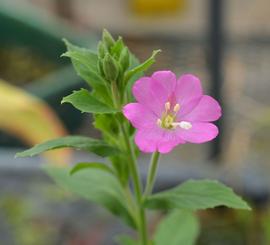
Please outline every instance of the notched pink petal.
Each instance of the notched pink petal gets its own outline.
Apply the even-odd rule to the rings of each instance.
[[[163,135],[163,131],[162,129],[157,127],[154,127],[150,129],[138,129],[135,135],[135,142],[139,149],[143,152],[147,153],[151,153],[157,151],[157,146],[160,140],[162,139]]]
[[[179,144],[183,144],[186,142],[176,134],[175,131],[169,131],[158,127],[154,127],[150,129],[141,129],[137,130],[135,137],[135,142],[136,144],[142,152],[151,153],[157,151],[164,154],[169,152],[175,147]]]
[[[130,103],[126,105],[125,105],[122,110],[124,115],[132,124],[135,128],[147,128],[152,127],[156,124],[157,118],[153,113],[144,106],[138,103]]]
[[[192,123],[192,128],[187,130],[186,129],[182,129],[178,131],[178,135],[184,140],[191,143],[202,143],[210,141],[214,139],[218,134],[218,128],[213,124],[212,123],[196,122],[197,123]]]
[[[132,91],[135,98],[139,103],[145,106],[150,110],[156,114],[158,116],[160,116],[164,105],[162,105],[162,104],[159,97],[154,93],[153,87],[151,84],[151,78],[147,77],[143,77],[138,80],[137,80],[133,86]],[[163,88],[156,88],[164,92]]]
[[[221,117],[222,112],[221,108],[219,104],[215,99],[210,96],[204,95],[196,106],[191,112],[181,118],[183,119],[181,120],[193,122],[195,121],[200,122],[210,122],[215,121]]]
[[[184,74],[186,75],[182,75],[177,81],[177,83],[175,93],[176,98],[178,103],[183,107],[189,103],[190,102],[195,100],[199,98],[203,95],[203,93],[200,80],[195,76],[191,74]]]
[[[185,142],[184,140],[179,137],[175,131],[166,131],[164,134],[163,138],[159,141],[158,146],[158,152],[165,154],[168,153],[173,150],[176,146],[180,144],[184,144]]]
[[[163,94],[165,93],[167,98],[174,92],[176,85],[176,77],[174,73],[168,70],[164,70],[166,71],[158,71],[153,73],[151,77],[152,79],[152,83],[155,84],[160,84],[163,88]]]

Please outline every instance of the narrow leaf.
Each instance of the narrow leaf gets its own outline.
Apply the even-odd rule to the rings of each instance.
[[[168,244],[168,240],[170,245],[193,245],[196,241],[199,234],[199,223],[196,217],[193,213],[185,211],[179,210],[175,210],[162,220],[158,227],[154,236],[154,245],[163,245]]]
[[[67,96],[62,99],[61,103],[71,103],[74,107],[78,109],[82,112],[93,113],[101,113],[99,114],[108,113],[114,113],[118,111],[114,109],[109,107],[105,104],[99,101],[90,94],[88,90],[84,89],[82,89],[78,91],[75,91],[71,94]]]
[[[127,208],[126,200],[124,191],[119,182],[112,174],[97,168],[89,168],[79,172],[73,175],[70,175],[70,168],[58,168],[46,165],[44,168],[49,175],[56,181],[56,183],[66,190],[76,194],[88,200],[101,205],[107,209],[113,214],[122,218],[128,224],[135,229],[135,223]]]
[[[182,208],[180,209],[195,210],[213,208],[219,206],[225,206],[230,208],[250,210],[250,208],[246,202],[240,197],[234,193],[232,189],[222,184],[217,181],[209,180],[190,180],[170,190],[158,193],[151,196],[146,200],[145,205],[150,208],[165,209]]]
[[[154,50],[150,58],[149,58],[141,64],[128,71],[125,76],[125,81],[127,82],[131,77],[137,73],[146,71],[155,61],[155,57],[159,52],[160,54],[161,50]]]
[[[51,140],[45,142],[37,145],[25,151],[16,154],[16,157],[21,157],[34,156],[43,152],[50,150],[68,147],[74,148],[79,150],[83,150],[95,153],[96,154],[103,157],[111,156],[117,154],[119,154],[119,150],[115,148],[114,148],[102,141],[88,137],[78,136],[66,136],[68,137],[64,137]]]
[[[113,170],[109,167],[106,165],[102,163],[94,162],[80,162],[82,163],[77,163],[70,171],[70,175],[72,175],[80,171],[91,168],[98,169],[105,171],[111,174],[114,174]]]

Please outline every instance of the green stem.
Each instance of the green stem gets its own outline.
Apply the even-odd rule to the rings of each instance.
[[[158,152],[154,152],[152,155],[152,156],[149,168],[147,180],[146,186],[144,194],[145,197],[151,194],[155,181],[157,171],[158,163],[160,155],[160,153]]]
[[[132,179],[133,179],[135,196],[136,198],[138,209],[137,211],[138,217],[139,222],[138,222],[141,245],[148,245],[147,227],[144,207],[142,206],[142,202],[143,198],[141,182],[140,177],[137,166],[137,162],[134,149],[133,146],[130,141],[130,138],[123,124],[122,123],[118,121],[119,127],[122,134],[123,135],[129,158],[130,164],[129,166]],[[117,88],[116,82],[112,81],[111,85],[111,89],[113,97],[113,100],[115,108],[120,109],[121,103],[119,100],[119,94]]]
[[[148,245],[147,230],[145,211],[142,205],[142,191],[141,182],[138,171],[136,158],[134,150],[131,143],[128,135],[123,125],[121,124],[120,123],[120,128],[122,133],[124,137],[127,148],[128,154],[130,158],[130,170],[134,185],[134,189],[138,207],[139,219],[140,220],[139,225],[139,229],[140,237],[142,244],[143,245]]]
[[[120,109],[119,93],[118,92],[116,81],[111,81],[111,91],[113,96],[112,97],[112,101],[113,99],[114,106],[116,109]]]

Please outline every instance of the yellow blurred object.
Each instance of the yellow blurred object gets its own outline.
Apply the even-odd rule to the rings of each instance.
[[[66,130],[58,118],[46,103],[23,90],[7,83],[0,79],[0,129],[6,131],[22,140],[31,146],[53,138],[61,137],[66,135]],[[64,165],[70,158],[70,150],[65,149],[49,152],[44,154],[50,163]]]
[[[132,7],[137,14],[143,15],[147,15],[151,16],[152,15],[169,14],[178,12],[184,10],[186,5],[186,0],[131,0],[132,2]]]

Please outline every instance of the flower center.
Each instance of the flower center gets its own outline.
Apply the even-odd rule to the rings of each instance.
[[[162,128],[172,130],[177,128],[178,127],[188,130],[188,129],[192,128],[192,124],[190,122],[184,121],[177,122],[176,120],[176,116],[179,110],[180,110],[180,106],[179,104],[175,104],[175,105],[173,108],[173,110],[171,110],[171,104],[170,102],[166,102],[164,108],[165,106],[165,110],[163,113],[161,118],[157,120],[157,124]]]

